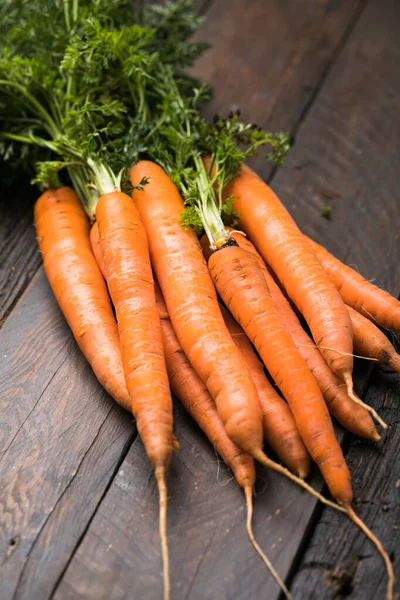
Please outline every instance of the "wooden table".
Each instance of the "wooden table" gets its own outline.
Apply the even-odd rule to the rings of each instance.
[[[46,282],[35,242],[31,203],[34,193],[23,184],[1,194],[0,259],[1,312],[0,353],[1,440],[0,495],[1,551],[0,600],[160,599],[161,566],[157,529],[157,495],[155,481],[130,415],[115,405],[98,384],[73,341]],[[304,232],[326,245],[333,253],[397,296],[400,290],[400,167],[400,3],[396,0],[206,0],[197,4],[207,17],[197,37],[210,41],[214,48],[200,60],[194,72],[215,84],[215,94],[206,111],[208,116],[240,107],[243,117],[273,130],[288,129],[293,135],[293,145],[286,164],[276,170],[259,160],[255,164],[278,193]],[[247,541],[244,523],[245,512],[242,494],[197,427],[178,405],[175,412],[176,432],[182,447],[174,457],[168,480],[170,498],[169,527],[173,597],[177,599],[276,600],[280,592]],[[383,565],[374,549],[343,516],[323,507],[280,477],[259,468],[254,526],[257,538],[289,585],[296,599],[383,599],[386,581]],[[400,407],[400,376],[381,368],[369,369],[358,364],[357,388],[391,425],[378,445],[340,433],[353,478],[357,510],[390,550],[399,574]],[[315,472],[310,482],[321,489],[321,480]],[[331,206],[331,219],[321,216],[326,205]]]

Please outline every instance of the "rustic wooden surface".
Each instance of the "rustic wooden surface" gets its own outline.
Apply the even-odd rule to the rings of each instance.
[[[0,520],[1,534],[0,599],[161,598],[156,485],[130,416],[114,405],[101,389],[79,353],[57,307],[41,268],[15,305],[39,264],[29,202],[10,207],[3,193],[0,244],[2,250],[0,314],[8,316],[0,333],[0,449]],[[198,1],[199,8],[209,16],[198,35],[215,46],[199,63],[195,72],[208,78],[215,85],[215,96],[207,110],[209,114],[241,107],[244,117],[273,128],[287,128],[296,135],[287,163],[275,171],[258,163],[303,229],[394,294],[400,293],[399,240],[398,162],[400,145],[399,4],[394,0],[320,0],[278,1]],[[170,501],[169,525],[174,598],[278,599],[280,592],[246,541],[243,496],[202,434],[180,407],[176,407],[176,432],[182,447],[174,457],[168,480]],[[281,574],[291,582],[294,598],[336,598],[373,599],[383,597],[386,574],[374,550],[343,517],[321,507],[284,480],[260,469],[255,509],[255,532]],[[368,386],[369,370],[363,365],[358,369],[357,386],[392,425],[378,446],[348,437],[343,440],[353,476],[358,510],[385,542],[398,567],[399,488],[399,376],[377,368]],[[333,207],[330,222],[320,215],[326,203]],[[321,488],[319,476],[314,474],[312,484]]]
[[[32,225],[33,211],[32,207],[35,191],[24,182],[0,189],[0,323],[0,327],[37,270],[41,262],[40,255],[35,240],[35,232]]]

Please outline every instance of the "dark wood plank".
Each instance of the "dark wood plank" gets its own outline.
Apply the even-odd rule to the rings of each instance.
[[[210,481],[210,464],[213,453],[192,435],[196,433],[177,418],[177,435],[183,437],[181,451],[174,461],[169,479],[170,491],[170,536],[174,593],[176,597],[205,598],[239,598],[256,597],[272,599],[279,596],[277,588],[246,544],[243,524],[236,523],[240,493],[232,482],[222,490],[216,482]],[[154,590],[160,591],[159,573],[154,572],[154,560],[158,559],[160,569],[157,535],[148,543],[148,532],[156,517],[156,509],[154,481],[137,439],[121,468],[123,472],[113,483],[55,594],[55,598],[119,598],[127,588],[137,597],[148,595],[159,597]],[[393,246],[392,235],[387,247],[380,233],[369,227],[367,211],[343,213],[343,219],[327,223],[309,200],[310,188],[318,187],[325,176],[325,157],[330,156],[321,140],[325,134],[324,122],[314,123],[311,113],[301,128],[290,159],[273,181],[290,209],[294,203],[296,217],[300,225],[329,245],[330,240],[348,240],[348,231],[356,227],[362,232],[368,231],[368,241],[374,253],[382,244],[385,251]],[[256,499],[256,529],[260,541],[284,576],[288,574],[288,568],[302,548],[302,542],[309,526],[315,509],[314,501],[273,475],[262,474],[267,478],[267,491]],[[351,92],[342,78],[350,76],[364,67],[364,56],[356,52],[360,65],[354,60],[352,71],[336,68],[334,76],[329,76],[313,113],[319,111],[328,118],[330,113],[323,105],[329,95],[329,109],[338,102],[349,105],[343,95]],[[372,150],[368,148],[365,153],[355,153],[335,175],[343,187],[351,186],[352,178],[371,168],[369,160]],[[392,128],[383,139],[374,139],[375,163],[381,161],[380,175],[386,174],[390,185],[394,174],[390,165],[386,168],[383,146],[395,150],[396,128]],[[342,145],[352,147],[352,135],[347,122],[335,121],[335,132]],[[361,97],[352,118],[368,124],[371,105]],[[394,72],[394,59],[379,86],[374,87],[376,104],[385,83],[390,87]],[[391,253],[389,268],[392,274],[390,290],[394,291],[398,277],[397,251]],[[303,157],[303,144],[313,157],[312,168],[299,170],[298,166]],[[225,76],[222,67],[223,62],[214,59],[213,63],[219,71],[217,93],[225,87]],[[369,44],[367,19],[361,19],[357,27],[360,36]],[[371,197],[365,187],[358,201],[368,207],[371,203]],[[380,563],[374,575],[380,582],[384,581],[383,569]],[[319,546],[320,555],[328,551],[329,539]],[[365,386],[368,374],[362,369],[359,382]],[[324,596],[323,579],[321,575],[318,598]],[[385,37],[383,21],[377,35]],[[304,185],[298,185],[299,172],[304,178]],[[224,32],[220,22],[212,26]],[[386,195],[388,210],[394,210]],[[368,71],[372,77],[374,66],[370,64]],[[275,512],[279,507],[282,511],[276,520]],[[365,452],[368,445],[361,442]],[[198,465],[205,462],[204,470]],[[320,480],[313,483],[320,487]],[[224,529],[231,529],[228,536]],[[244,21],[246,11],[241,13]]]
[[[400,219],[400,207],[397,191],[400,181],[400,174],[397,166],[400,143],[400,106],[396,99],[400,91],[400,73],[398,69],[400,54],[400,41],[397,34],[400,23],[400,5],[394,0],[371,0],[354,31],[350,41],[340,57],[299,131],[294,145],[284,166],[273,180],[273,186],[306,234],[323,244],[339,258],[354,266],[364,275],[397,296],[400,291],[400,275],[399,262],[400,234],[395,228]],[[326,203],[332,205],[331,220],[320,216]]]
[[[211,83],[214,89],[214,95],[204,112],[210,118],[216,113],[226,114],[230,111],[240,109],[243,119],[274,131],[285,130],[293,132],[305,109],[313,98],[343,42],[352,28],[364,3],[360,0],[295,0],[270,0],[247,2],[240,0],[231,0],[228,7],[227,2],[214,2],[207,14],[206,20],[197,34],[197,39],[205,39],[211,43],[212,49],[201,58],[193,69],[193,73]],[[266,179],[273,167],[261,160],[252,160]]]
[[[355,506],[359,514],[384,543],[394,562],[395,573],[399,574],[400,564],[399,547],[400,509],[399,500],[400,478],[400,439],[399,412],[400,376],[377,368],[365,399],[391,424],[380,445],[367,444],[354,440],[346,456],[353,478],[355,493]],[[354,600],[385,598],[386,582],[383,563],[377,555],[375,548],[346,520],[330,511],[324,511],[298,567],[292,586],[294,598],[339,598],[348,597]]]
[[[36,192],[25,182],[21,185],[15,184],[9,188],[0,187],[0,254],[1,258],[0,265],[0,327],[40,265],[40,256],[35,238],[35,230],[33,224],[33,205]]]
[[[2,439],[0,503],[1,553],[0,566],[0,598],[40,598],[49,597],[108,485],[120,460],[125,454],[134,432],[131,416],[115,406],[97,381],[77,347],[51,293],[41,269],[0,332],[1,361],[0,366],[0,383]]]

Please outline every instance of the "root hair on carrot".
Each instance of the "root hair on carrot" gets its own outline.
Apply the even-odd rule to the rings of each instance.
[[[322,350],[329,350],[341,355],[352,356],[359,359],[366,360],[379,363],[378,359],[371,357],[367,357],[350,353],[342,352],[333,348],[328,347],[315,344],[313,345],[300,344],[296,344],[297,346],[308,347],[315,347]]]
[[[379,415],[374,408],[365,403],[354,393],[353,386],[352,378],[350,374],[345,374],[344,379],[347,386],[347,391],[350,398],[357,404],[361,406],[367,410],[376,421],[376,422],[380,424],[383,429],[387,429],[388,425]]]
[[[288,600],[292,600],[292,597],[288,589],[276,570],[255,539],[252,524],[253,507],[252,494],[252,490],[251,486],[246,486],[244,489],[245,493],[247,510],[246,527],[250,541],[255,550],[268,569],[285,596]]]

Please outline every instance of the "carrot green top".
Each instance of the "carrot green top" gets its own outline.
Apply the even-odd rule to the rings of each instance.
[[[163,100],[162,110],[147,139],[146,154],[152,160],[159,163],[170,176],[178,187],[184,199],[186,207],[182,216],[182,224],[186,227],[193,226],[199,234],[204,228],[212,248],[218,247],[227,241],[229,234],[225,229],[223,221],[225,217],[232,217],[232,202],[222,200],[222,189],[238,172],[242,163],[248,156],[256,154],[261,146],[268,145],[270,150],[266,157],[278,163],[283,160],[288,149],[288,139],[285,133],[274,134],[265,131],[253,124],[245,124],[239,120],[240,112],[232,113],[226,118],[216,115],[211,123],[202,118],[199,110],[201,105],[209,96],[208,88],[204,85],[194,86],[189,90],[179,84],[170,67],[166,65],[159,74],[157,90],[159,95]],[[211,155],[210,169],[206,170],[201,157],[205,152]]]
[[[60,185],[57,172],[66,167],[71,182],[79,193],[88,213],[92,214],[99,193],[120,187],[121,156],[133,156],[138,150],[138,140],[149,128],[148,122],[159,101],[154,87],[161,65],[168,65],[181,82],[188,86],[190,77],[182,73],[182,68],[192,63],[206,45],[187,41],[201,20],[193,12],[191,0],[168,1],[161,6],[146,6],[139,0],[40,0],[3,0],[0,9],[0,156],[14,163],[25,160],[31,166],[36,162],[34,182],[52,187]],[[93,182],[97,190],[92,189],[87,182]]]

